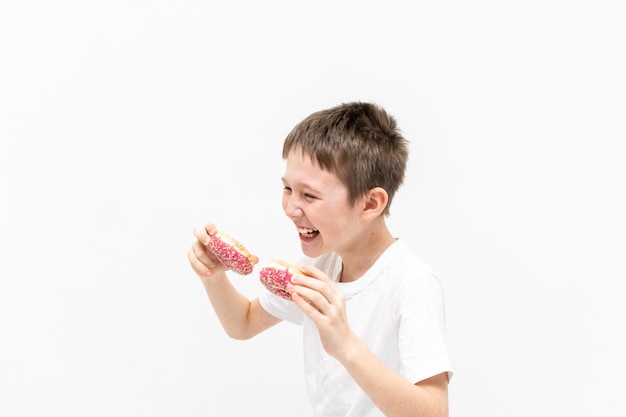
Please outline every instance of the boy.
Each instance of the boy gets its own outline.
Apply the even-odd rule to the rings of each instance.
[[[210,300],[227,334],[236,339],[248,339],[285,319],[303,326],[306,383],[316,416],[429,416],[446,417],[448,413],[448,381],[452,373],[443,337],[443,306],[441,290],[433,271],[401,240],[393,237],[386,225],[390,204],[403,179],[408,155],[408,144],[397,128],[395,119],[377,105],[356,102],[344,104],[312,114],[297,125],[284,141],[283,156],[286,162],[282,203],[285,214],[294,222],[305,258],[299,265],[306,276],[294,279],[288,289],[292,294],[292,302],[266,292],[252,302],[237,291],[227,278],[224,266],[206,250],[209,235],[217,232],[213,223],[195,230],[196,239],[188,254],[193,269],[200,276]]]

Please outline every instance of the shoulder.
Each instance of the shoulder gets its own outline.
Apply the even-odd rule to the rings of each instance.
[[[432,266],[420,256],[409,246],[404,241],[398,240],[395,244],[394,252],[387,263],[387,273],[389,278],[394,284],[397,295],[403,298],[408,298],[417,297],[421,299],[426,298],[432,298],[439,299],[442,295],[442,288],[439,280]]]
[[[434,269],[405,242],[399,239],[394,245],[394,250],[390,258],[387,266],[389,270],[396,272],[396,276],[402,279],[411,281],[418,277],[425,279],[436,279],[436,275]]]
[[[393,309],[393,315],[407,325],[406,329],[430,328],[437,329],[442,335],[445,330],[445,306],[443,289],[438,278],[430,264],[420,257],[405,243],[399,241],[400,245],[388,265],[387,276],[388,281],[392,282],[390,293]]]

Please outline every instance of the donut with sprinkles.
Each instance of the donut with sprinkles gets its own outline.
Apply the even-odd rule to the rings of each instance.
[[[224,265],[231,270],[241,275],[247,275],[252,272],[256,261],[252,254],[239,242],[236,239],[224,232],[220,231],[210,237],[207,247],[220,261]]]
[[[273,259],[266,265],[261,268],[259,273],[261,283],[265,286],[268,291],[277,296],[287,300],[292,300],[291,293],[287,291],[286,287],[291,281],[291,277],[294,275],[304,275],[302,271],[296,266],[284,261]]]

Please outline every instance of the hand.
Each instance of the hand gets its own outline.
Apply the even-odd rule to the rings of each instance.
[[[330,278],[317,268],[310,266],[301,266],[300,268],[307,276],[294,275],[291,279],[292,283],[288,285],[287,290],[292,293],[292,299],[298,306],[315,324],[318,330],[322,344],[328,354],[338,359],[342,356],[347,355],[358,338],[349,325],[347,319],[344,295]]]
[[[220,274],[223,274],[228,268],[217,259],[207,247],[211,235],[215,235],[218,231],[216,227],[213,223],[208,223],[203,227],[198,227],[194,229],[194,234],[197,240],[192,245],[188,252],[188,258],[192,267],[196,274],[202,278],[206,278]],[[258,258],[256,260],[258,263]]]

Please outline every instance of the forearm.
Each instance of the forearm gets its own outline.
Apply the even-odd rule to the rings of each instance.
[[[269,315],[263,312],[257,300],[251,302],[248,298],[239,292],[232,284],[224,272],[213,276],[202,278],[202,282],[214,310],[219,320],[227,334],[231,337],[237,339],[247,339],[279,321],[277,319],[273,320]]]
[[[344,296],[327,276],[315,268],[303,266],[303,271],[311,275],[305,276],[294,275],[288,288],[292,293],[292,299],[305,314],[315,323],[323,346],[327,353],[337,359],[344,367],[355,381],[386,416],[393,417],[399,416],[448,417],[448,380],[445,372],[414,384],[390,368],[375,355],[354,332],[349,326],[346,314]]]
[[[343,356],[339,360],[357,383],[372,400],[377,407],[388,417],[400,416],[441,417],[448,417],[447,388],[447,376],[434,381],[439,383],[423,386],[419,384],[415,385],[408,381],[383,363],[366,345],[359,340],[355,340]],[[440,382],[445,378],[445,384]]]

